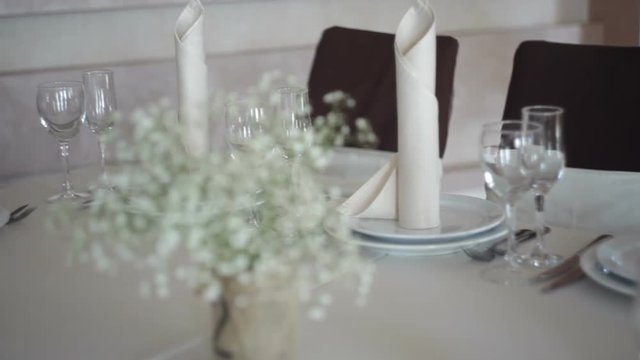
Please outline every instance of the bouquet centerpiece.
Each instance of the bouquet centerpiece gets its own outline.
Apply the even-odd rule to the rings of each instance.
[[[346,94],[336,93],[327,97],[335,104],[334,110],[319,122],[315,130],[283,137],[276,126],[252,140],[250,146],[232,159],[222,151],[194,156],[184,146],[184,131],[169,103],[163,101],[131,114],[131,136],[115,130],[108,140],[114,144],[120,170],[109,180],[118,191],[99,191],[87,207],[88,217],[78,217],[76,209],[67,208],[56,212],[55,224],[61,222],[74,223],[74,253],[79,261],[91,261],[101,271],[116,272],[119,262],[129,262],[140,268],[152,270],[153,276],[139,287],[143,295],[169,296],[169,284],[172,279],[182,281],[205,301],[215,305],[218,313],[213,336],[214,350],[220,358],[232,356],[236,359],[252,359],[259,355],[263,359],[288,359],[296,355],[290,345],[297,329],[297,305],[299,301],[311,303],[309,315],[320,320],[332,299],[329,294],[314,290],[320,285],[337,278],[355,278],[359,303],[363,302],[371,282],[372,264],[361,257],[349,230],[314,177],[329,161],[330,152],[327,145],[340,143],[350,136],[341,113],[352,102]],[[273,76],[267,78],[249,92],[255,97],[269,97]],[[376,142],[365,122],[358,120],[359,138],[369,144]],[[300,154],[294,162],[285,160],[279,150],[285,144]],[[122,120],[117,120],[115,129],[123,129]],[[332,236],[326,236],[325,227],[330,225]]]

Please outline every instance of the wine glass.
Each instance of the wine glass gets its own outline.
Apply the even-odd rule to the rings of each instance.
[[[225,120],[226,128],[225,135],[227,142],[231,149],[231,157],[236,159],[239,153],[248,151],[251,141],[261,134],[265,130],[266,112],[266,106],[261,102],[254,99],[244,98],[230,101],[225,104]]]
[[[283,87],[276,90],[278,100],[276,112],[278,119],[281,123],[284,137],[282,149],[283,157],[290,161],[299,157],[304,150],[303,143],[297,142],[305,132],[311,129],[312,125],[310,113],[310,103],[307,89],[302,87]]]
[[[534,173],[532,188],[534,195],[536,215],[536,241],[530,253],[525,260],[528,265],[539,268],[544,268],[556,265],[562,261],[562,257],[548,252],[545,247],[544,236],[544,203],[546,195],[561,176],[565,163],[565,156],[562,138],[562,122],[564,109],[554,106],[536,105],[522,108],[522,120],[526,123],[534,123],[540,125],[543,133],[543,142],[540,152],[540,159],[539,166]]]
[[[265,131],[265,123],[267,116],[267,108],[263,102],[249,97],[230,101],[225,104],[225,134],[226,140],[230,148],[230,155],[232,159],[238,160],[242,154],[251,151],[251,141],[253,141]],[[254,194],[255,200],[255,205],[249,211],[249,215],[247,221],[257,227],[260,220],[258,209],[263,202],[262,198],[263,189],[257,189]]]
[[[480,153],[486,186],[500,199],[504,206],[508,230],[507,251],[504,262],[485,270],[482,275],[485,279],[498,284],[509,285],[520,283],[526,279],[521,267],[522,257],[516,250],[517,245],[514,234],[515,224],[515,205],[522,195],[529,190],[539,159],[535,150],[542,140],[541,127],[536,124],[517,121],[502,121],[483,125],[480,143]]]
[[[81,200],[89,197],[89,194],[75,191],[69,179],[69,140],[77,135],[82,118],[84,114],[84,100],[83,83],[75,81],[69,81],[67,82],[55,82],[43,83],[38,86],[36,104],[41,119],[41,123],[58,141],[63,164],[64,174],[63,191],[59,194],[52,196],[46,200],[49,202],[57,202],[63,200]]]
[[[102,184],[102,189],[113,190],[109,183],[106,167],[106,148],[101,136],[111,130],[113,126],[113,114],[117,109],[113,72],[110,70],[95,70],[83,72],[83,81],[85,92],[86,107],[84,121],[92,133],[96,135],[98,139]]]

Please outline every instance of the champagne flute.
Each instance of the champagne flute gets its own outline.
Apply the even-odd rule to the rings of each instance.
[[[532,188],[534,195],[536,215],[536,241],[530,253],[525,260],[528,265],[538,268],[544,268],[554,266],[562,261],[562,257],[547,251],[545,247],[544,234],[544,205],[545,197],[561,176],[565,163],[565,156],[562,138],[562,122],[564,109],[554,106],[536,105],[522,108],[522,120],[526,123],[534,123],[541,126],[543,134],[543,142],[540,152],[540,159],[539,166],[534,173]]]
[[[244,98],[230,101],[225,104],[225,137],[230,149],[230,155],[232,159],[237,160],[241,159],[241,155],[251,150],[251,141],[253,141],[265,131],[265,122],[267,117],[265,104],[255,99],[249,98]],[[260,222],[259,210],[260,206],[264,201],[262,199],[263,189],[257,189],[254,194],[255,200],[255,204],[249,210],[249,214],[247,221],[257,227]]]
[[[225,134],[226,139],[231,151],[230,155],[233,159],[237,159],[240,153],[248,151],[250,147],[250,142],[258,136],[264,131],[264,123],[266,119],[266,108],[262,102],[252,99],[244,98],[230,101],[225,104],[225,123],[226,127]]]
[[[480,144],[480,153],[486,186],[500,199],[504,206],[508,231],[507,252],[503,263],[488,268],[481,274],[485,279],[498,284],[509,285],[522,283],[528,275],[521,270],[522,257],[516,250],[517,245],[514,234],[515,224],[515,204],[525,192],[529,190],[538,161],[538,153],[531,150],[541,143],[541,127],[536,124],[517,121],[504,121],[485,124],[482,129]]]
[[[295,144],[305,132],[311,129],[312,125],[310,114],[310,103],[307,89],[302,87],[283,87],[276,90],[278,101],[276,113],[281,124],[284,137],[282,149],[283,157],[289,161],[291,161],[301,156],[304,149],[301,143]]]
[[[102,188],[112,190],[111,186],[108,179],[108,174],[106,168],[106,148],[101,136],[109,132],[113,126],[113,114],[117,108],[113,75],[112,70],[95,70],[82,73],[85,92],[86,108],[84,120],[91,132],[97,136],[98,140],[101,172]]]
[[[84,115],[84,100],[83,83],[75,81],[70,81],[66,82],[57,82],[43,83],[38,86],[36,103],[42,125],[58,140],[63,165],[64,173],[63,191],[47,199],[48,202],[56,202],[64,200],[80,200],[88,198],[89,194],[75,191],[69,179],[69,140],[77,135],[82,118]]]

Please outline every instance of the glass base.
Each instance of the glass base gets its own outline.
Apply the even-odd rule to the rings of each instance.
[[[90,192],[93,193],[100,191],[116,192],[117,188],[116,187],[109,184],[103,183],[98,183],[98,184],[90,186],[89,189]]]
[[[480,273],[481,278],[487,281],[498,285],[509,286],[517,286],[527,284],[532,276],[531,272],[527,272],[520,268],[514,267],[506,262],[503,263],[503,264],[492,266],[484,270]]]
[[[555,266],[559,264],[564,260],[562,256],[556,254],[544,253],[539,254],[535,254],[529,255],[523,257],[519,260],[519,264],[529,267],[537,269],[542,269],[549,268]]]
[[[77,192],[72,190],[70,191],[66,191],[52,196],[46,199],[48,203],[69,202],[80,202],[91,198],[91,194],[83,192]]]
[[[535,273],[525,267],[519,265],[523,259],[519,257],[509,260],[505,259],[487,268],[480,272],[480,277],[485,280],[492,283],[505,286],[518,286],[528,284],[530,284],[530,280]]]

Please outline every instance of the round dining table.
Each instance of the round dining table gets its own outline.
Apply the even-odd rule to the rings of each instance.
[[[586,279],[548,293],[540,292],[540,285],[501,286],[484,281],[478,274],[489,264],[472,260],[462,252],[437,256],[396,256],[382,252],[370,253],[364,249],[366,255],[375,258],[376,268],[373,284],[364,306],[356,306],[356,293],[338,280],[322,286],[315,291],[333,293],[334,299],[325,319],[320,321],[301,316],[298,350],[299,360],[342,359],[385,360],[464,359],[558,359],[567,360],[638,359],[638,322],[634,321],[632,297],[615,292]],[[115,276],[98,272],[91,263],[77,264],[70,261],[71,246],[68,236],[72,229],[51,229],[46,224],[51,207],[43,200],[60,189],[61,174],[48,174],[6,181],[0,188],[0,206],[10,210],[27,203],[38,208],[27,218],[0,228],[0,359],[95,360],[201,360],[210,359],[211,309],[179,283],[172,284],[170,297],[145,299],[139,295],[139,284],[150,275],[123,265]],[[640,234],[640,174],[567,168],[549,196],[547,218],[552,230],[548,235],[549,247],[567,257],[599,234]],[[389,159],[390,153],[372,150],[338,149],[326,170],[317,177],[323,185],[340,187],[346,196],[352,192]],[[442,180],[442,192],[484,197],[483,178],[480,168],[445,169]],[[80,188],[90,183],[99,173],[95,166],[72,171],[73,182]],[[532,202],[525,196],[519,214],[523,219],[532,214]]]

